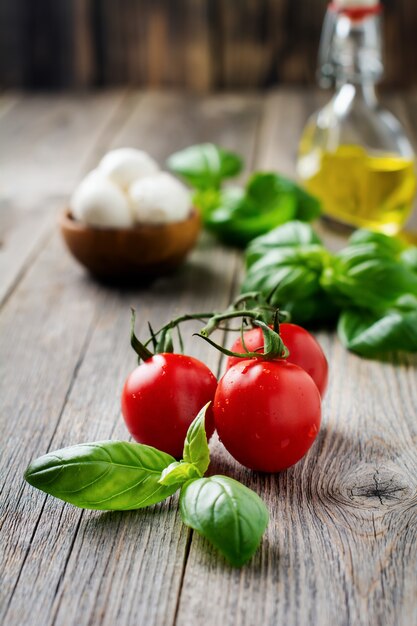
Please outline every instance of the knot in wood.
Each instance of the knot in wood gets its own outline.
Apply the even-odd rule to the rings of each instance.
[[[392,462],[385,462],[384,464],[364,463],[350,469],[346,468],[344,472],[336,479],[330,480],[328,486],[328,499],[332,501],[333,505],[340,507],[372,512],[385,512],[395,510],[405,510],[417,504],[417,482],[415,478],[403,469]]]

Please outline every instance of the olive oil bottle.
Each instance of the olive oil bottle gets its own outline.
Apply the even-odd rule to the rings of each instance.
[[[334,220],[356,227],[365,227],[395,235],[404,225],[412,210],[416,188],[415,159],[412,147],[400,123],[391,113],[380,106],[375,93],[375,85],[381,77],[383,69],[381,52],[380,3],[374,0],[338,0],[329,6],[325,19],[319,56],[319,73],[321,84],[334,87],[335,93],[329,103],[311,117],[305,128],[300,143],[297,168],[299,177],[307,189],[321,200],[324,212]]]

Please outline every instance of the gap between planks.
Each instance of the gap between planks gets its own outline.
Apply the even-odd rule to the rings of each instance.
[[[74,369],[72,381],[72,385],[74,385],[77,375],[77,365],[79,368],[82,361],[82,357],[80,357],[78,363]],[[77,533],[70,547],[69,553],[67,553],[66,563],[68,564],[70,560],[74,544],[77,538]],[[84,350],[85,351],[89,345],[90,341],[88,335],[85,339]],[[65,578],[65,572],[63,572],[60,578],[61,582]],[[67,399],[71,394],[68,390],[66,395]],[[56,608],[56,615],[58,614],[59,608],[59,604]],[[55,425],[55,433],[59,426],[59,425]],[[32,539],[29,543],[29,549],[32,544]],[[59,589],[60,583],[58,581],[57,592]],[[39,523],[39,520],[42,516],[42,512],[39,518],[37,524]],[[24,567],[23,563],[21,570],[22,571]],[[66,402],[63,409],[64,412],[66,404]],[[236,277],[236,270],[234,274]],[[44,510],[42,507],[42,511]],[[51,439],[52,442],[52,436]],[[38,528],[38,526],[35,527]]]
[[[193,536],[189,536],[189,540],[188,553],[185,549],[183,563],[184,565],[182,573],[182,583],[185,580],[187,572],[188,562],[188,558],[193,548],[193,544],[195,543]],[[74,540],[67,555],[65,570],[62,574],[63,574],[58,583],[57,593],[60,587],[61,581],[65,581],[65,575],[66,569],[70,561],[73,549],[78,535],[78,530],[74,537]],[[177,599],[177,603],[174,620],[177,621],[178,616],[178,612],[180,608],[181,602],[181,594],[179,594]],[[57,605],[55,614],[57,618],[59,611],[59,605]],[[231,291],[233,291],[233,287],[231,287]],[[73,378],[74,383],[76,378]],[[199,543],[197,546],[198,549],[198,545],[202,546]],[[268,165],[272,167],[272,164]],[[235,278],[237,275],[235,273]],[[197,539],[197,544],[199,541]],[[73,374],[76,376],[76,373]],[[266,161],[268,162],[268,158]],[[75,373],[75,367],[74,370]],[[182,586],[181,589],[182,592]]]
[[[49,240],[56,227],[56,212],[54,208],[56,204],[65,205],[68,197],[68,189],[63,189],[51,196],[46,188],[41,190],[40,194],[35,194],[36,207],[41,207],[38,211],[28,210],[19,210],[18,221],[17,225],[7,236],[9,240],[8,249],[4,254],[11,256],[11,263],[16,264],[4,269],[5,273],[0,290],[0,310],[5,304]],[[80,167],[73,178],[74,182],[95,166],[98,158],[111,137],[117,132],[127,116],[131,113],[139,97],[139,92],[133,95],[126,91],[104,93],[100,97],[109,98],[113,104],[108,116],[98,128],[98,136],[94,138],[91,148],[86,145]],[[23,98],[15,98],[4,110],[0,109],[0,124],[6,122],[8,115],[12,116],[19,102],[26,102]],[[8,211],[16,212],[16,206],[32,204],[33,198],[28,199],[6,195],[3,202],[12,204]],[[46,101],[45,108],[48,102],[62,106],[62,99],[51,97]],[[41,151],[45,150],[48,140],[41,142]],[[72,161],[76,163],[79,158],[79,154],[73,154]],[[27,222],[29,218],[35,221],[34,226]],[[67,136],[67,141],[71,142],[71,137]],[[15,256],[18,249],[19,256]],[[44,210],[43,204],[47,205]]]

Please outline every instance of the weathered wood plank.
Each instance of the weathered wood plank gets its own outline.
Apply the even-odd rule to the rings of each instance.
[[[0,319],[1,329],[0,335],[1,369],[0,383],[2,403],[1,427],[2,439],[1,471],[2,497],[1,530],[4,540],[1,544],[3,568],[3,579],[1,587],[1,614],[3,618],[10,598],[21,573],[22,566],[26,559],[44,502],[23,489],[22,472],[29,459],[48,447],[57,426],[76,369],[90,335],[95,308],[94,300],[88,296],[88,285],[79,281],[79,274],[62,252],[61,243],[45,248],[16,291],[15,296],[6,303]]]
[[[0,184],[3,198],[31,198],[48,195],[70,193],[84,169],[96,142],[115,114],[124,96],[123,92],[113,91],[94,94],[66,95],[52,97],[45,95],[34,95],[21,100],[0,119],[0,130],[2,139],[0,153]]]
[[[175,510],[175,501],[148,511],[124,515],[88,513],[63,505],[21,486],[21,500],[16,503],[13,491],[10,506],[21,520],[23,510],[27,511],[27,555],[18,572],[12,566],[14,554],[8,553],[6,562],[10,584],[7,623],[31,624],[35,621],[47,625],[76,623],[133,624],[145,622],[164,625],[174,620],[189,532],[179,525]],[[80,324],[91,324],[91,333],[85,343],[85,356],[79,360],[62,414],[52,437],[39,436],[34,446],[24,449],[13,470],[20,477],[26,462],[41,452],[79,441],[113,437],[125,438],[127,434],[119,414],[119,395],[123,380],[135,363],[128,345],[130,305],[136,306],[143,327],[144,321],[151,318],[157,326],[181,311],[223,306],[228,302],[234,281],[236,253],[224,249],[205,237],[187,264],[176,275],[160,279],[147,289],[122,291],[97,286],[86,278],[60,250],[55,238],[48,246],[50,264],[41,270],[46,284],[57,275],[53,260],[56,256],[68,270],[62,284],[79,282],[81,300],[88,313],[76,317]],[[260,99],[256,97],[245,100],[235,97],[204,100],[176,95],[149,94],[139,104],[111,145],[134,145],[148,149],[159,159],[164,159],[171,151],[196,141],[215,139],[250,156],[254,151],[255,131],[260,111]],[[19,528],[9,515],[10,546],[19,547]],[[206,352],[206,345],[193,340],[189,351],[200,357]],[[10,301],[9,306],[20,299],[20,291],[29,288],[25,279]],[[209,355],[209,364],[216,370],[217,356],[213,350]],[[61,329],[60,340],[66,344],[68,335]],[[55,316],[57,308],[52,306],[51,316]],[[40,337],[43,328],[39,320]]]
[[[14,206],[6,200],[0,202],[0,304],[8,297],[17,281],[46,240],[56,219],[54,208],[65,200],[58,197],[44,199],[37,203],[32,203],[29,210]]]
[[[416,425],[414,413],[417,403],[416,358],[403,356],[398,362],[371,362],[347,353],[332,334],[322,333],[318,336],[328,357],[331,371],[330,385],[323,407],[323,425],[318,439],[305,459],[289,470],[273,476],[254,475],[236,464],[218,442],[213,445],[214,463],[210,471],[236,476],[258,492],[266,501],[271,514],[271,520],[261,549],[247,567],[240,571],[234,570],[218,558],[204,540],[194,534],[183,582],[177,621],[179,626],[203,623],[208,626],[221,623],[225,626],[261,624],[366,626],[370,624],[405,625],[416,621],[415,572],[417,536]],[[294,94],[281,94],[270,96],[259,144],[257,164],[292,174],[295,154],[287,150],[295,147],[307,114],[304,100]]]
[[[266,499],[271,513],[271,521],[261,550],[250,565],[240,572],[233,570],[219,560],[201,539],[194,536],[182,591],[178,624],[192,624],[204,620],[204,624],[254,624],[356,624],[411,624],[415,618],[415,582],[411,583],[415,566],[416,523],[415,438],[416,432],[412,406],[416,404],[415,371],[411,365],[371,364],[346,353],[339,345],[323,340],[335,376],[324,407],[324,425],[318,440],[305,460],[291,470],[273,477],[252,476],[236,467],[227,455],[216,446],[218,462],[212,471],[236,474]],[[392,399],[399,384],[404,401],[400,410]],[[371,388],[387,391],[377,399],[369,393]],[[340,380],[349,381],[340,392]],[[206,598],[211,598],[209,613]],[[398,423],[403,420],[399,433]]]
[[[7,95],[0,102],[0,133],[2,138],[0,150],[0,304],[36,256],[55,224],[58,213],[68,201],[68,196],[76,182],[96,158],[100,137],[105,141],[109,130],[114,133],[118,123],[129,110],[129,100],[120,92],[108,92],[101,94],[86,96],[57,97],[35,96],[19,100]]]
[[[205,238],[188,263],[173,277],[158,280],[148,289],[113,290],[96,285],[68,258],[55,234],[42,250],[5,305],[0,320],[0,394],[3,400],[2,427],[2,574],[0,619],[6,624],[138,624],[256,624],[364,625],[377,624],[407,626],[417,620],[415,597],[416,523],[416,407],[415,357],[401,357],[397,363],[373,363],[348,354],[331,334],[320,334],[333,374],[324,409],[324,426],[313,449],[303,462],[279,476],[255,476],[237,465],[216,441],[213,445],[213,473],[224,472],[240,478],[264,496],[271,510],[271,521],[260,552],[243,571],[232,570],[198,536],[184,531],[177,519],[175,500],[148,511],[119,514],[84,513],[43,496],[22,484],[21,473],[29,460],[47,450],[86,439],[126,436],[119,414],[119,392],[125,375],[134,362],[128,347],[129,306],[136,305],[141,322],[154,315],[157,324],[183,310],[224,305],[234,287],[237,257]],[[178,94],[149,94],[140,101],[133,95],[125,112],[127,124],[113,137],[117,125],[108,125],[98,137],[88,165],[111,145],[134,145],[148,149],[159,159],[192,142],[211,139],[247,154],[249,169],[260,108],[258,98],[186,98]],[[256,152],[256,165],[293,174],[292,155],[307,114],[316,107],[314,100],[290,91],[289,96],[270,94]],[[203,347],[194,341],[192,351],[201,358]],[[209,352],[210,365],[215,369],[218,357]],[[325,241],[338,245],[333,235]]]

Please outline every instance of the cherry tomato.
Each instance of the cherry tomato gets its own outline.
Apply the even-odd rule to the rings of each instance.
[[[228,370],[218,384],[214,402],[214,411],[215,425],[220,439],[226,448],[237,461],[250,469],[267,472],[277,472],[291,466],[301,459],[313,443],[318,433],[321,420],[321,398],[317,387],[310,376],[301,368],[284,360],[278,361],[269,361],[258,359],[242,360]]]
[[[201,408],[208,402],[213,400],[217,384],[216,378],[207,366],[195,358],[180,354],[162,353],[153,356],[141,364],[127,377],[122,394],[122,411],[128,430],[136,441],[155,447],[177,458],[182,456],[185,437],[189,426]],[[212,408],[210,405],[206,415],[206,432],[209,439],[213,433],[214,427]]]
[[[312,335],[305,329],[297,325],[289,323],[282,323],[280,326],[280,334],[283,341],[290,353],[287,361],[299,366],[307,372],[313,379],[317,386],[322,397],[326,391],[328,379],[328,362],[320,345]],[[259,349],[262,351],[264,344],[262,330],[259,328],[255,328],[244,333],[244,338],[246,346],[249,351],[253,352]],[[245,353],[240,336],[234,343],[231,350],[238,353]],[[227,370],[240,361],[239,357],[229,357],[227,361]]]

